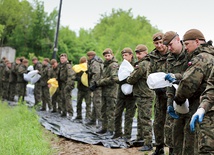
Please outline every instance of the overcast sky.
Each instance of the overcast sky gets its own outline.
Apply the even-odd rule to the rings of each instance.
[[[173,0],[63,0],[62,6],[61,19],[61,25],[65,26],[69,26],[71,30],[77,31],[81,28],[89,29],[94,27],[101,17],[101,14],[105,13],[109,14],[113,8],[118,9],[120,8],[124,10],[132,9],[132,14],[136,17],[137,15],[144,16],[149,20],[152,25],[157,27],[164,32],[172,30],[177,32],[182,38],[184,33],[188,30],[192,28],[196,28],[202,31],[205,36],[206,40],[212,39],[214,41],[214,0],[181,0],[177,1]],[[55,8],[59,7],[60,0],[39,0],[44,1],[45,11],[50,12]]]

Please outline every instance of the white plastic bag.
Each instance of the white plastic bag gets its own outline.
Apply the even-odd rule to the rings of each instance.
[[[166,73],[162,72],[155,72],[157,73],[152,73],[148,76],[147,81],[147,85],[148,85],[150,89],[154,89],[163,88],[170,86],[171,88],[172,84],[173,83],[171,83],[167,80],[165,80]]]
[[[124,59],[119,68],[118,74],[118,78],[120,82],[121,81],[125,79],[129,76],[130,76],[130,74],[134,69],[132,65],[126,60]],[[126,95],[131,94],[133,90],[133,85],[127,84],[123,84],[121,87],[121,89],[125,96]]]
[[[41,75],[37,74],[35,74],[35,75],[31,77],[31,81],[29,81],[33,84],[35,84],[41,77]]]
[[[41,75],[38,74],[38,70],[34,70],[30,71],[30,72],[26,74],[26,73],[23,74],[24,78],[25,81],[30,82],[33,84],[35,83],[40,79]]]

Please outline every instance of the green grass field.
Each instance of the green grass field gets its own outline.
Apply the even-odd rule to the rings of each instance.
[[[51,148],[50,137],[46,136],[43,131],[43,127],[40,124],[38,120],[39,119],[37,115],[35,110],[31,109],[30,111],[25,105],[21,105],[13,107],[9,106],[5,103],[0,102],[0,154],[3,155],[47,155],[52,154],[57,151]]]

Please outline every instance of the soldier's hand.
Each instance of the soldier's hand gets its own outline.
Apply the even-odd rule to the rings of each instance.
[[[196,122],[201,123],[202,122],[204,117],[205,111],[203,108],[199,108],[192,117],[190,123],[190,129],[193,133],[195,130],[195,126]]]
[[[185,100],[182,100],[176,96],[175,95],[174,100],[178,106],[179,105],[182,106],[185,102],[186,98]]]
[[[175,119],[179,119],[179,116],[176,114],[174,109],[173,106],[169,105],[167,108],[167,112],[171,117]]]

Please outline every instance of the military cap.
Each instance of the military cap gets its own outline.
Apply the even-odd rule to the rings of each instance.
[[[165,33],[163,39],[163,43],[164,45],[168,45],[178,34],[176,32],[172,31],[169,31]]]
[[[88,51],[87,54],[87,56],[95,56],[96,54],[96,52],[92,51]]]
[[[61,54],[60,55],[61,58],[63,56],[67,58],[67,54],[66,53],[63,53]]]
[[[39,59],[37,57],[33,57],[32,60],[32,61],[37,60]]]
[[[57,62],[56,59],[52,59],[50,62],[51,66],[52,65]]]
[[[127,47],[125,48],[121,51],[121,55],[122,54],[126,53],[133,54],[133,52],[131,48]]]
[[[44,58],[43,62],[44,61],[45,61],[49,63],[50,61],[50,59],[48,58]]]
[[[200,31],[196,29],[191,29],[189,30],[185,33],[183,37],[183,41],[190,40],[196,40],[194,39],[204,40],[205,42],[205,38],[201,31]]]
[[[87,60],[88,59],[84,56],[80,58],[79,63],[85,63]]]
[[[108,54],[113,54],[113,52],[110,48],[106,48],[103,52],[103,55]]]
[[[29,60],[25,59],[21,61],[24,63],[28,63],[28,61]]]
[[[135,51],[136,53],[141,52],[147,52],[148,50],[148,49],[145,45],[141,44],[140,44],[136,46]]]
[[[161,32],[157,32],[159,33],[155,33],[153,36],[153,41],[155,41],[163,39],[163,35],[165,35]]]

